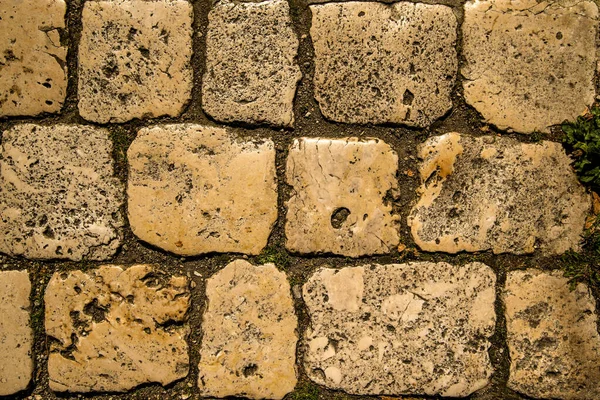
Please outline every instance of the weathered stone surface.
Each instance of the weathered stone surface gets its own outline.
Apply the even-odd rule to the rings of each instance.
[[[60,43],[60,31],[65,28],[65,16],[66,6],[64,0],[1,0],[0,5],[0,116],[35,115],[45,112],[55,113],[60,110],[66,96],[67,76],[66,58],[67,48]]]
[[[151,244],[174,253],[184,255],[194,255],[211,252],[231,252],[258,254],[266,244],[277,215],[277,194],[274,144],[269,140],[258,142],[237,140],[224,129],[195,125],[167,125],[141,129],[128,151],[129,169],[128,194],[128,213],[132,230],[141,239]]]
[[[450,95],[457,73],[456,35],[457,21],[451,9],[447,6],[404,2],[385,4],[373,2],[346,2],[310,6],[313,16],[311,32],[315,53],[315,97],[325,118],[348,123],[401,123],[412,126],[425,127],[445,114],[452,106]]]
[[[590,400],[600,398],[600,337],[597,330],[597,317],[594,299],[586,285],[578,284],[574,291],[570,291],[568,281],[561,271],[546,272],[534,269],[529,269],[524,271],[513,271],[508,273],[504,297],[507,328],[507,338],[511,362],[508,386],[512,389],[536,398],[586,399]]]
[[[452,253],[463,251],[480,251],[491,250],[495,253],[510,253],[521,254],[530,253],[537,249],[546,255],[560,254],[568,250],[578,248],[586,217],[591,205],[591,199],[579,182],[570,165],[570,161],[560,143],[545,141],[538,143],[520,143],[513,139],[488,136],[475,138],[453,132],[427,140],[419,149],[421,186],[419,190],[420,196],[408,219],[414,240],[424,251],[442,251]]]
[[[121,239],[120,227],[124,224],[120,209],[124,199],[123,186],[114,175],[112,155],[112,144],[107,130],[80,125],[61,125],[45,126],[23,123],[3,132],[0,162],[0,251],[7,254],[42,259],[100,260],[110,258],[119,247]]]
[[[45,320],[46,334],[56,340],[51,343],[48,367],[50,388],[55,391],[83,392],[98,391],[125,391],[143,383],[156,382],[164,385],[186,376],[189,368],[188,349],[185,341],[190,329],[184,323],[190,300],[187,278],[174,276],[169,278],[149,265],[136,265],[126,269],[119,266],[104,266],[88,272],[55,273],[48,285],[45,295]]]
[[[203,337],[200,351],[199,378],[198,384],[201,395],[214,397],[241,396],[254,399],[280,399],[293,390],[297,380],[294,367],[297,338],[296,334],[297,320],[295,316],[290,287],[285,274],[281,272],[272,264],[254,266],[243,260],[235,260],[207,281],[208,307],[203,316]]]
[[[109,1],[87,1],[84,6],[82,20],[83,27],[79,47],[79,112],[83,118],[100,123],[123,122],[136,118],[179,115],[191,97],[192,81],[191,59],[192,51],[192,4],[183,0],[113,0]]]
[[[309,311],[311,321],[303,342],[306,351],[304,365],[310,379],[331,388],[343,390],[353,394],[418,394],[452,396],[465,396],[487,385],[492,369],[488,355],[489,341],[495,326],[495,275],[490,268],[479,262],[457,267],[446,263],[419,262],[407,264],[369,265],[338,270],[324,268],[317,271],[303,287],[303,297]]]
[[[302,76],[295,60],[298,48],[298,40],[294,31],[289,14],[289,7],[286,0],[269,0],[256,3],[220,2],[216,4],[209,14],[209,23],[207,35],[206,70],[203,80],[203,109],[217,120],[228,122],[236,121],[254,124],[264,123],[279,126],[292,126],[294,121],[293,110],[293,102],[297,84]]]
[[[32,351],[33,334],[30,325],[30,303],[29,299],[31,287],[27,271],[0,271],[0,396],[10,395],[19,391],[26,389],[31,379],[33,370]]]
[[[559,0],[555,1],[521,0],[478,0],[465,3],[465,20],[463,24],[463,52],[467,62],[462,70],[465,99],[482,114],[485,120],[503,129],[509,128],[521,132],[548,131],[548,126],[574,119],[593,103],[595,94],[594,77],[596,66],[596,33],[598,26],[598,7],[591,1]]]
[[[396,177],[398,157],[388,144],[376,139],[360,140],[356,138],[335,139],[303,138],[294,140],[288,155],[286,175],[287,183],[293,187],[291,196],[287,203],[286,246],[291,251],[302,253],[332,253],[355,257],[363,255],[386,253],[399,242],[398,217],[392,214],[391,200],[399,194]]]

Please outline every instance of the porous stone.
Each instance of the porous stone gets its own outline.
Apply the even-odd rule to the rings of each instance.
[[[51,389],[58,392],[125,391],[145,383],[159,383],[164,385],[187,376],[189,368],[188,349],[186,340],[189,330],[185,322],[190,300],[187,278],[175,276],[170,277],[149,265],[135,265],[128,268],[107,265],[87,272],[77,271],[53,274],[45,293],[45,322],[46,334],[52,338],[48,363],[49,383]]]
[[[593,1],[560,0],[554,1],[522,0],[478,0],[465,3],[465,20],[463,24],[463,52],[466,62],[462,69],[464,94],[467,102],[478,110],[486,121],[502,129],[511,129],[524,133],[549,130],[549,126],[574,119],[593,103],[595,94],[594,78],[596,67],[596,34],[598,26],[598,8]]]
[[[202,99],[204,110],[215,119],[226,122],[238,121],[253,124],[267,124],[279,126],[292,126],[294,121],[293,110],[293,102],[297,84],[302,76],[295,60],[299,44],[289,15],[290,10],[286,0],[269,0],[260,2],[218,2],[209,13],[209,22],[206,41],[206,71],[204,75]]]
[[[178,116],[191,97],[192,81],[191,59],[192,51],[192,4],[183,0],[112,0],[108,1],[86,1],[83,8],[81,40],[79,46],[78,91],[79,99],[78,108],[82,117],[91,121],[103,123],[112,122],[123,122],[136,118],[158,117],[163,115]]]
[[[33,370],[32,351],[33,334],[30,325],[30,303],[29,299],[31,287],[27,271],[0,271],[0,396],[10,395],[20,391],[26,389],[31,379]]]
[[[106,130],[88,126],[59,124],[48,126],[21,123],[3,132],[0,162],[0,251],[10,255],[38,259],[102,260],[113,256],[120,245],[123,220],[120,210],[124,200],[124,186],[114,175],[112,152],[112,143]]]
[[[199,378],[198,385],[202,396],[218,397],[241,396],[253,399],[280,399],[293,390],[297,380],[295,370],[295,358],[297,338],[296,332],[297,324],[290,288],[285,273],[280,271],[272,264],[255,266],[243,260],[235,260],[208,280],[206,290],[208,306],[203,316],[203,336],[200,351]]]
[[[365,255],[387,253],[399,243],[398,216],[392,213],[392,201],[399,195],[396,176],[398,157],[389,145],[377,139],[360,140],[356,138],[338,139],[303,138],[294,140],[288,154],[286,174],[287,183],[292,186],[291,196],[287,203],[287,218],[285,227],[286,247],[293,252],[306,253],[332,253],[354,257]]]
[[[277,215],[277,193],[274,144],[270,140],[258,141],[239,141],[225,129],[196,125],[183,124],[160,126],[141,129],[128,151],[129,169],[128,192],[128,211],[130,224],[134,234],[146,242],[171,252],[183,255],[194,255],[211,252],[233,252],[251,254],[258,254],[266,244]]]
[[[67,78],[66,56],[67,48],[61,44],[60,36],[65,26],[65,16],[66,6],[64,0],[1,0],[0,5],[0,116],[20,116],[37,115],[44,112],[52,113],[59,112],[66,96]]]
[[[373,2],[345,2],[311,6],[312,16],[311,35],[315,53],[315,97],[324,116],[335,121],[350,123],[401,123],[411,126],[424,127],[441,117],[452,107],[450,94],[455,81],[457,69],[456,36],[457,20],[450,8],[442,5],[429,5],[420,3],[400,2],[389,4]]]
[[[488,350],[495,325],[495,275],[489,267],[479,262],[457,267],[446,263],[419,262],[406,264],[368,265],[337,270],[326,268],[319,269],[303,287],[303,297],[310,315],[310,323],[303,341],[305,351],[304,366],[310,379],[327,387],[361,395],[390,395],[413,394],[462,397],[486,386],[492,373]]]
[[[512,389],[535,398],[550,398],[590,400],[600,398],[600,338],[597,327],[596,303],[587,286],[579,283],[572,292],[563,271],[544,272],[536,269],[508,272],[504,296],[507,331],[507,340],[511,362],[508,386]]]
[[[587,214],[591,206],[591,199],[579,182],[570,165],[571,161],[559,143],[544,141],[537,143],[520,143],[513,139],[497,137],[471,137],[454,132],[428,139],[419,149],[421,186],[418,191],[420,196],[408,219],[415,242],[425,251],[441,251],[450,253],[491,250],[495,253],[526,254],[538,249],[545,255],[561,254],[570,249],[578,249]]]

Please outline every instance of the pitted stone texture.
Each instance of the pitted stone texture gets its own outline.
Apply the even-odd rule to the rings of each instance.
[[[178,116],[191,97],[192,81],[191,59],[192,51],[192,4],[183,0],[113,0],[109,1],[87,1],[84,6],[82,20],[83,26],[79,48],[79,111],[82,117],[91,121],[103,123],[112,122],[123,122],[136,118],[145,118],[165,115]]]
[[[371,395],[388,394],[392,395],[409,394],[438,395],[456,397],[466,396],[488,384],[492,369],[488,355],[489,341],[495,326],[495,275],[489,267],[479,262],[457,267],[446,263],[422,263],[373,265],[340,269],[319,269],[303,287],[303,295],[311,320],[303,344],[306,350],[304,364],[308,376],[317,383],[354,394]]]
[[[203,337],[200,351],[199,378],[198,385],[202,396],[218,397],[241,396],[253,399],[280,399],[293,390],[297,380],[295,372],[295,358],[297,337],[295,332],[297,325],[290,287],[284,272],[280,272],[273,264],[254,266],[243,260],[235,260],[207,281],[207,289],[208,307],[203,316]]]
[[[128,213],[132,231],[142,240],[176,254],[191,255],[213,252],[233,252],[251,254],[258,254],[266,244],[277,215],[277,194],[274,145],[269,139],[261,142],[236,140],[226,129],[195,125],[168,125],[142,129],[128,150],[129,170],[128,193]]]
[[[520,143],[513,139],[488,136],[475,138],[453,132],[427,140],[419,149],[421,186],[419,190],[420,196],[408,219],[414,240],[420,248],[426,251],[441,251],[450,253],[491,250],[495,253],[526,254],[538,249],[545,255],[560,254],[570,249],[578,249],[587,214],[591,206],[591,199],[579,182],[570,165],[571,161],[560,144],[547,141],[536,143]]]
[[[189,368],[188,350],[186,340],[189,330],[185,322],[190,300],[187,278],[183,277],[169,277],[148,265],[136,265],[126,269],[120,266],[105,266],[86,272],[55,273],[48,285],[45,295],[45,320],[46,334],[55,339],[51,344],[48,366],[50,388],[55,391],[83,392],[98,391],[125,391],[145,383],[156,382],[164,385],[186,376]]]
[[[209,23],[207,35],[206,71],[203,80],[203,109],[217,120],[228,122],[238,121],[253,124],[267,124],[279,126],[292,126],[294,121],[293,104],[297,84],[302,76],[295,60],[298,48],[298,41],[289,14],[289,7],[286,0],[268,0],[258,3],[244,3],[222,2],[214,6],[209,15]]]
[[[457,69],[456,38],[457,21],[451,9],[447,6],[404,2],[385,4],[373,2],[346,2],[311,6],[312,18],[311,35],[315,51],[315,97],[324,116],[332,120],[349,123],[401,123],[411,126],[424,127],[444,115],[452,106],[450,94],[455,81]]]
[[[26,389],[31,379],[33,371],[32,350],[33,334],[30,325],[30,303],[29,299],[31,287],[27,271],[2,271],[0,275],[0,396],[10,395],[20,391]]]
[[[65,27],[65,17],[66,5],[63,0],[1,0],[0,5],[0,116],[36,115],[45,112],[54,113],[60,111],[66,95],[67,79],[66,62],[67,48],[61,44],[60,33]]]
[[[387,253],[399,243],[398,217],[392,214],[391,201],[398,195],[397,174],[398,157],[388,144],[376,139],[360,140],[356,138],[336,139],[302,138],[294,141],[288,155],[286,175],[287,183],[293,187],[291,198],[287,201],[286,247],[293,252],[306,253],[332,253],[355,257],[363,255]]]
[[[596,33],[598,25],[598,7],[591,1],[568,0],[558,1],[516,0],[478,0],[465,3],[465,21],[463,25],[463,52],[467,62],[461,72],[464,77],[463,86],[466,101],[480,112],[486,121],[504,129],[511,129],[521,132],[548,131],[549,126],[574,119],[593,103],[595,94],[594,77],[596,66]]]
[[[11,255],[37,259],[103,260],[113,256],[120,245],[123,220],[120,210],[124,200],[123,185],[114,175],[112,152],[112,143],[107,130],[80,125],[61,125],[45,126],[23,123],[3,132],[0,162],[0,251]]]
[[[536,398],[584,399],[591,400],[600,398],[600,337],[597,330],[597,318],[594,299],[585,284],[578,284],[573,292],[569,288],[568,279],[564,277],[562,271],[545,272],[534,268],[523,271],[514,271],[508,273],[504,297],[507,328],[507,340],[510,353],[511,363],[508,386],[512,389]]]

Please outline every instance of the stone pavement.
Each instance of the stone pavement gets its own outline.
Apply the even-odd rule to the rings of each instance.
[[[564,277],[570,255],[588,258],[582,239],[600,209],[598,199],[578,181],[562,142],[561,122],[583,115],[598,97],[598,6],[590,0],[446,0],[421,2],[166,0],[1,0],[0,5],[0,398],[23,399],[177,399],[228,398],[316,400],[465,397],[473,399],[600,399],[600,339],[596,308],[600,288]]]

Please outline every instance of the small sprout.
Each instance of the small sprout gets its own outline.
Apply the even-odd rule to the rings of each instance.
[[[594,105],[586,114],[577,118],[575,122],[563,122],[562,129],[565,134],[564,143],[571,156],[575,160],[573,165],[580,181],[596,189],[600,188],[600,106]]]

